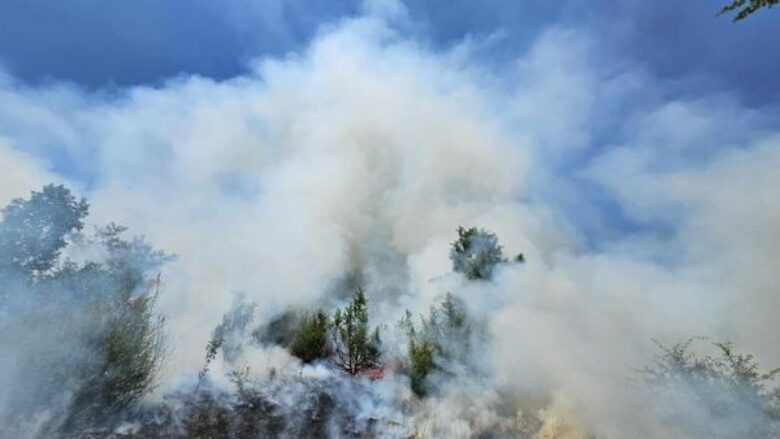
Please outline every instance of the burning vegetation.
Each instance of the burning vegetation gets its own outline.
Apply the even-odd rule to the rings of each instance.
[[[173,257],[153,248],[143,238],[123,239],[125,228],[111,224],[88,235],[83,230],[89,206],[62,186],[49,185],[25,199],[17,199],[4,209],[0,230],[0,252],[2,347],[13,356],[5,358],[6,369],[14,378],[6,392],[13,404],[4,404],[0,429],[3,437],[34,438],[203,438],[444,437],[465,430],[471,437],[590,438],[569,407],[554,399],[530,403],[491,387],[483,353],[490,349],[489,329],[480,317],[470,314],[463,300],[446,292],[418,318],[407,310],[394,322],[372,320],[371,293],[361,284],[354,286],[350,299],[336,306],[281,310],[258,322],[261,305],[240,298],[212,331],[200,373],[175,389],[157,393],[163,398],[148,398],[156,384],[155,378],[168,353],[164,318],[155,312],[155,301],[164,291],[160,271]],[[780,420],[780,390],[772,385],[780,369],[763,372],[752,356],[738,353],[730,343],[715,343],[718,356],[698,356],[690,351],[694,340],[668,347],[661,345],[656,363],[640,371],[637,387],[665,403],[656,415],[689,436],[766,438],[777,437]],[[501,265],[524,263],[522,254],[508,262],[495,234],[476,228],[459,228],[449,254],[454,270],[469,282],[489,282]],[[287,370],[248,361],[253,350],[281,350],[289,360]]]

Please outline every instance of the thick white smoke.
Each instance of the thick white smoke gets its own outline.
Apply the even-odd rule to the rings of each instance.
[[[5,206],[13,199],[29,191],[30,187],[39,187],[53,179],[58,178],[49,173],[45,172],[41,163],[28,155],[13,149],[0,140],[0,175],[2,175],[2,185],[0,185],[0,203]]]
[[[724,96],[665,101],[661,84],[631,65],[616,71],[604,68],[587,36],[572,30],[550,29],[510,67],[497,71],[479,64],[480,41],[468,41],[441,52],[404,37],[394,24],[403,12],[379,8],[323,31],[304,52],[258,61],[252,74],[221,82],[183,75],[157,87],[140,87],[108,93],[89,93],[63,85],[28,89],[5,79],[0,85],[0,115],[6,120],[0,152],[0,201],[23,195],[47,179],[64,180],[40,161],[55,151],[84,183],[96,224],[115,220],[180,258],[165,271],[161,310],[168,318],[172,349],[162,379],[161,392],[197,375],[209,334],[239,291],[258,305],[257,316],[263,321],[288,306],[317,303],[346,275],[360,269],[377,311],[376,322],[392,322],[405,307],[420,313],[447,290],[462,298],[476,317],[486,320],[492,345],[481,353],[489,375],[473,389],[464,383],[443,402],[427,402],[430,417],[508,417],[506,413],[463,414],[470,405],[523,407],[524,401],[544,400],[566,421],[549,421],[574,438],[584,430],[605,437],[672,437],[653,415],[646,400],[626,383],[633,367],[645,365],[653,353],[652,336],[673,342],[696,334],[731,340],[766,363],[780,363],[775,312],[780,306],[775,261],[780,260],[780,199],[773,192],[780,183],[780,139],[760,117]],[[496,232],[509,254],[523,251],[528,263],[503,269],[492,283],[469,284],[449,273],[448,246],[458,225],[477,225]],[[581,216],[564,206],[578,206],[578,181],[604,191],[640,231],[597,234],[598,246],[589,243],[584,229],[596,207],[586,205]],[[288,361],[269,351],[252,360],[259,368]],[[452,419],[449,434],[467,436],[471,425]],[[603,130],[615,131],[610,144],[592,144]],[[472,399],[456,405],[465,388]]]

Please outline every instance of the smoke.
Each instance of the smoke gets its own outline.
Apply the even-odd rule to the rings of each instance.
[[[22,194],[29,192],[30,188],[37,188],[56,178],[44,170],[39,162],[32,157],[16,150],[12,149],[0,140],[0,175],[2,175],[2,185],[0,188],[0,203],[4,206],[8,204],[11,200]]]
[[[780,138],[773,126],[775,110],[746,108],[728,95],[670,97],[664,83],[634,65],[618,65],[602,58],[587,32],[551,27],[513,62],[500,68],[480,63],[481,52],[490,42],[472,38],[441,51],[403,35],[409,24],[401,8],[378,5],[321,32],[305,50],[278,58],[257,60],[250,74],[221,82],[191,75],[170,79],[162,85],[91,93],[63,83],[30,89],[5,78],[0,85],[0,201],[23,195],[45,180],[76,180],[92,206],[92,222],[121,222],[179,258],[165,269],[159,311],[167,316],[171,349],[157,397],[196,376],[203,364],[203,349],[237,292],[256,306],[255,323],[264,324],[288,307],[310,307],[334,302],[333,293],[358,276],[367,288],[374,324],[393,324],[406,309],[420,314],[448,290],[465,302],[470,315],[486,325],[488,337],[473,359],[485,372],[443,384],[441,394],[412,411],[429,435],[463,438],[498,425],[512,432],[527,414],[543,409],[540,437],[675,437],[675,426],[661,423],[651,408],[656,402],[630,384],[632,369],[648,363],[654,354],[651,337],[672,341],[700,334],[731,340],[767,364],[780,363],[775,312],[780,306],[774,262],[780,259],[780,203],[773,190],[780,184]],[[459,225],[483,227],[496,233],[509,256],[522,251],[528,263],[499,268],[492,282],[469,282],[452,273],[447,250]],[[290,370],[293,360],[275,350],[258,348],[241,361],[261,375],[271,365]],[[409,417],[394,396],[367,398],[399,418]],[[364,395],[395,393],[341,381],[337,386],[363,386]],[[401,386],[394,377],[381,386]]]

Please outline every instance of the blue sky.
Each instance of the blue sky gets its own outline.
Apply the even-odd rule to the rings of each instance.
[[[149,84],[184,72],[223,79],[244,73],[249,60],[301,49],[322,25],[356,14],[362,8],[358,1],[242,0],[171,0],[163,2],[153,0],[123,1],[72,0],[64,3],[41,0],[6,0],[0,4],[0,62],[18,78],[31,83],[62,79],[92,87]],[[555,25],[588,29],[599,39],[600,50],[618,59],[638,62],[659,76],[673,80],[695,76],[701,80],[699,86],[731,91],[751,105],[768,105],[780,98],[780,82],[772,79],[780,64],[780,57],[774,56],[772,42],[780,40],[777,11],[764,11],[741,23],[733,24],[728,17],[714,17],[721,3],[717,0],[603,1],[570,0],[558,2],[542,0],[513,1],[489,0],[483,2],[426,0],[405,3],[416,28],[410,31],[438,46],[445,46],[469,36],[502,35],[489,56],[499,60],[525,50],[541,30]]]
[[[715,141],[705,135],[682,155],[660,159],[655,167],[703,166],[716,151],[748,143],[750,133],[770,128],[778,118],[780,56],[769,42],[780,41],[780,12],[763,10],[741,23],[732,23],[729,17],[715,17],[721,3],[713,0],[672,1],[540,0],[516,1],[489,0],[482,2],[429,0],[404,3],[403,17],[391,20],[400,37],[423,48],[434,56],[475,41],[467,64],[491,73],[506,89],[520,88],[548,104],[549,96],[561,98],[564,111],[561,123],[554,123],[556,108],[517,121],[518,135],[531,135],[546,163],[529,178],[533,194],[572,219],[595,246],[606,236],[643,233],[668,234],[668,225],[634,215],[607,190],[584,176],[599,156],[636,140],[634,131],[650,113],[670,102],[685,101],[732,127]],[[189,0],[114,2],[87,0],[56,2],[41,0],[8,0],[0,3],[0,66],[25,105],[6,100],[5,117],[0,117],[0,136],[13,140],[14,147],[40,157],[50,168],[91,188],[101,170],[86,159],[100,146],[21,116],[20,108],[30,105],[74,119],[57,122],[73,133],[85,129],[75,116],[85,111],[82,106],[121,105],[122,97],[141,86],[166,88],[171,78],[201,77],[220,82],[252,75],[258,60],[280,59],[305,53],[317,39],[383,2],[274,0]],[[544,61],[546,54],[536,53],[546,66],[529,68],[529,74],[516,76],[515,68],[533,55],[547,34],[573,33],[587,48],[568,42],[548,52],[560,58]],[[548,81],[545,76],[560,70],[561,78]],[[73,141],[81,144],[62,148]]]

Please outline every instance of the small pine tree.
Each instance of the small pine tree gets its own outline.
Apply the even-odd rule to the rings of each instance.
[[[451,293],[447,293],[440,306],[443,317],[444,326],[450,335],[455,331],[464,330],[468,331],[468,324],[466,315],[463,309],[463,305],[459,303]]]
[[[334,361],[336,365],[353,375],[368,368],[378,366],[380,357],[379,347],[380,343],[379,328],[375,328],[373,332],[369,332],[367,305],[364,290],[358,287],[352,300],[343,310],[337,309],[334,314],[332,322],[333,329],[332,338]]]
[[[434,355],[435,347],[432,342],[426,340],[418,341],[413,337],[410,337],[408,344],[408,353],[409,359],[408,372],[413,392],[420,397],[424,397],[427,393],[427,388],[426,381],[429,374],[435,370],[436,366],[434,360]]]
[[[158,295],[159,277],[151,283],[148,291],[123,303],[122,308],[116,311],[99,343],[104,359],[97,385],[102,389],[101,401],[108,407],[119,409],[126,407],[137,401],[151,389],[155,373],[160,369],[165,348],[165,342],[163,326],[164,320],[153,313],[152,309]]]
[[[432,306],[427,316],[422,316],[419,329],[412,322],[411,313],[407,312],[405,317],[399,322],[399,326],[407,331],[408,340],[408,361],[404,368],[410,379],[412,389],[417,396],[422,397],[426,396],[429,391],[427,382],[429,375],[437,370],[446,374],[446,364],[453,361],[463,363],[465,355],[471,347],[471,339],[472,327],[461,305],[449,292],[439,306]]]
[[[115,304],[107,317],[104,329],[96,336],[94,348],[99,355],[98,361],[93,364],[86,365],[82,371],[83,381],[72,402],[69,415],[62,427],[63,431],[68,431],[106,420],[139,402],[153,387],[155,377],[161,367],[165,352],[164,319],[153,312],[154,303],[158,297],[160,280],[159,276],[154,280],[149,282],[147,291],[132,297],[126,297]]]

